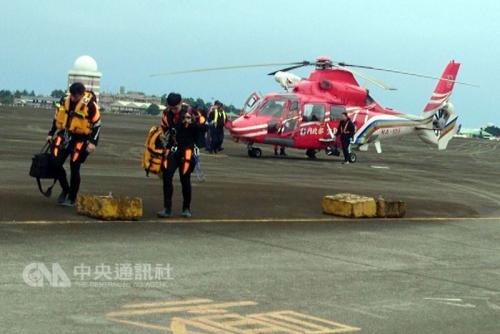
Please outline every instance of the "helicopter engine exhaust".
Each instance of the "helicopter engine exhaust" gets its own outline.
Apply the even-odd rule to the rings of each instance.
[[[284,91],[289,91],[291,88],[292,90],[295,85],[295,84],[302,80],[299,76],[293,74],[288,72],[279,71],[274,74],[274,76],[275,80],[286,90]]]

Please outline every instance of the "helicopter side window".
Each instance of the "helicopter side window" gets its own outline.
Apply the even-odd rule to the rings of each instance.
[[[324,120],[325,113],[324,106],[323,104],[305,104],[304,106],[303,119],[304,122],[310,122],[314,121],[321,122]]]
[[[295,128],[297,124],[298,119],[300,118],[299,105],[299,101],[297,100],[290,100],[287,114],[284,118],[282,124],[282,135],[290,135],[290,134]]]
[[[333,120],[337,120],[341,119],[341,116],[346,110],[345,106],[336,105],[332,105],[330,108],[330,119]]]
[[[269,115],[275,117],[280,117],[282,114],[284,110],[285,102],[287,101],[283,100],[268,100],[264,105],[259,111],[259,114],[265,115]]]

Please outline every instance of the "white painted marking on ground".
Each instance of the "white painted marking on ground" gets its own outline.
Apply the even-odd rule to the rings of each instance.
[[[390,169],[390,167],[389,166],[377,165],[370,165],[371,168],[378,169]]]
[[[462,304],[447,302],[443,302],[443,304],[454,306],[466,308],[474,308],[477,306],[472,304],[466,303],[467,304]]]
[[[498,311],[500,311],[500,306],[488,300],[486,300],[487,306],[491,309]]]
[[[348,311],[352,311],[358,313],[369,316],[374,318],[386,320],[390,318],[389,317],[377,314],[363,310],[359,308],[351,307],[336,305],[332,305],[333,307],[343,309]]]
[[[437,303],[454,306],[465,308],[474,308],[477,306],[476,305],[468,303],[463,303],[463,299],[459,298],[424,298],[424,300],[428,300],[437,302]]]

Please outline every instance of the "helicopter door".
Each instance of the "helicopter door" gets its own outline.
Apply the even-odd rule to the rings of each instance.
[[[308,122],[323,122],[325,118],[325,109],[323,104],[321,103],[306,103],[305,105],[304,103],[303,117],[302,121],[307,123]]]
[[[288,110],[284,113],[282,122],[281,123],[281,130],[280,132],[283,137],[292,137],[300,122],[299,100],[291,100],[288,106]]]
[[[262,100],[262,96],[258,93],[257,92],[253,92],[247,99],[244,104],[243,106],[242,113],[244,115],[246,115],[254,111],[259,104],[259,100],[260,102]]]
[[[300,131],[298,131],[298,140],[303,147],[310,148],[317,147],[321,140],[324,136],[325,130],[325,104],[320,102],[316,103],[312,102],[303,104],[301,122],[299,126]]]

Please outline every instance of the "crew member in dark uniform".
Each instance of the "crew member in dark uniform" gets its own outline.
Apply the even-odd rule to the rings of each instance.
[[[182,103],[182,96],[177,93],[170,93],[167,97],[167,105],[162,114],[161,121],[161,126],[164,132],[165,137],[166,157],[164,161],[163,174],[164,209],[157,213],[160,218],[167,218],[172,216],[173,177],[176,170],[179,169],[179,173],[183,197],[182,216],[188,218],[192,215],[190,210],[191,198],[191,182],[190,177],[195,165],[195,142],[201,130],[201,125],[206,121],[201,117],[196,118],[188,104]]]
[[[344,111],[341,116],[341,120],[338,127],[338,131],[342,148],[344,159],[344,164],[350,164],[350,152],[349,148],[350,144],[355,132],[355,127],[353,123],[346,112]]]
[[[210,124],[208,137],[209,141],[207,148],[210,153],[216,153],[222,151],[223,149],[222,145],[224,140],[224,128],[227,121],[227,117],[226,113],[224,109],[223,103],[218,100],[216,100],[208,117],[209,124]]]

